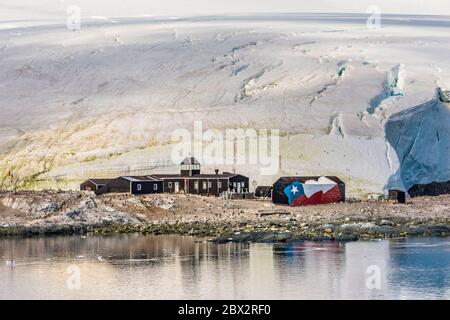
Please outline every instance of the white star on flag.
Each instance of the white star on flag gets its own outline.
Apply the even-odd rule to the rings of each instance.
[[[291,193],[295,194],[294,195],[298,192],[299,192],[297,186],[292,186]]]

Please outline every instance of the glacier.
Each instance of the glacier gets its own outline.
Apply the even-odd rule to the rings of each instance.
[[[407,189],[414,184],[450,180],[449,140],[449,106],[436,100],[436,86],[450,87],[450,17],[383,15],[381,29],[367,29],[365,14],[256,14],[171,18],[83,18],[80,32],[69,31],[61,21],[0,21],[0,181],[0,188],[44,189],[49,188],[74,189],[86,178],[177,171],[179,165],[170,161],[172,131],[179,128],[192,129],[194,121],[202,119],[204,128],[223,130],[228,128],[281,129],[281,164],[279,172],[272,176],[261,175],[258,166],[240,165],[237,171],[251,177],[252,185],[271,184],[280,176],[301,175],[337,175],[346,182],[349,196],[359,197],[393,188]],[[215,165],[206,165],[204,170],[213,172]],[[230,171],[232,167],[224,164],[218,169]]]

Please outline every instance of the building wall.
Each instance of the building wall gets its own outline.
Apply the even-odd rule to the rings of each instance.
[[[199,188],[198,190],[193,186],[195,186],[195,182],[199,181],[197,180],[199,179],[189,179],[188,182],[188,188],[187,192],[193,194],[200,194]]]
[[[195,175],[200,174],[200,170],[196,169],[197,170],[181,170],[181,172],[180,170],[181,176],[185,177],[189,177]]]
[[[228,179],[222,178],[200,178],[198,179],[189,179],[189,193],[195,194],[208,195],[214,195],[218,196],[223,192],[228,190],[228,186],[229,182]],[[195,189],[195,183],[198,182],[198,189]],[[219,188],[218,183],[221,182],[221,186]],[[204,188],[204,184],[206,184],[206,188]]]
[[[209,190],[208,179],[198,179],[199,183],[199,186],[200,194],[205,195],[206,195],[210,194]],[[211,180],[211,184],[212,186],[212,182]]]
[[[163,182],[161,181],[143,181],[137,182],[133,181],[131,184],[131,193],[134,194],[138,195],[143,194],[147,194],[162,193],[163,191]],[[142,190],[138,190],[138,185],[140,185]],[[155,189],[155,185],[157,189],[156,191]]]
[[[217,180],[221,182],[221,186],[217,191],[217,195],[219,195],[223,192],[225,192],[229,190],[229,180],[227,179],[219,179]]]
[[[96,192],[97,194],[110,193],[131,193],[136,194],[163,193],[175,193],[175,184],[178,183],[179,187],[178,193],[185,193],[205,195],[213,195],[217,196],[226,191],[232,191],[234,183],[242,183],[245,185],[241,189],[242,192],[247,192],[249,187],[249,178],[239,175],[231,178],[216,177],[208,178],[199,177],[198,179],[192,178],[177,177],[171,178],[162,178],[162,181],[130,181],[121,177],[113,180]],[[158,184],[158,190],[153,190],[154,184]],[[141,191],[137,190],[137,185],[141,183]],[[195,188],[195,183],[198,182],[198,189]],[[94,191],[95,185],[92,183],[92,187]],[[217,186],[220,181],[221,187]]]
[[[165,179],[163,180],[164,190],[165,193],[175,193],[175,183],[178,182],[179,186],[179,193],[184,193],[185,191],[185,179],[181,178],[175,178],[171,179]]]
[[[241,175],[237,175],[229,179],[230,183],[230,190],[237,192],[237,190],[235,186],[235,183],[240,183],[241,185],[241,192],[248,192],[249,190],[249,178]],[[244,185],[241,184],[243,183]]]
[[[446,194],[450,194],[450,181],[446,181],[448,182],[435,182],[427,184],[417,184],[411,187],[408,191],[408,192],[411,197],[428,196],[436,196]]]
[[[96,183],[95,185],[94,183],[90,181],[87,181],[85,182],[84,183],[80,185],[80,190],[92,191],[96,191],[97,189]]]
[[[197,179],[189,179],[189,193],[193,194],[197,194],[206,195],[209,193],[208,190],[208,181],[207,179],[203,179],[199,178]],[[202,187],[204,187],[203,182],[207,183],[206,184],[206,189]],[[196,190],[195,185],[197,183],[198,183],[198,187]]]
[[[97,194],[112,193],[130,193],[130,181],[125,179],[121,177],[120,177],[113,180],[100,189],[96,192]]]
[[[272,195],[272,187],[266,186],[260,186],[255,189],[255,197],[271,197]]]

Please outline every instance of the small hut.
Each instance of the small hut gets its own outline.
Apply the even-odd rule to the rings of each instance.
[[[392,189],[388,191],[388,199],[392,201],[396,201],[399,203],[406,203],[406,192],[400,190]]]
[[[272,199],[273,203],[294,206],[299,206],[323,204],[336,203],[345,201],[345,183],[337,177],[333,176],[329,176],[300,177],[295,176],[293,177],[282,177],[275,182],[273,186]]]
[[[272,193],[273,187],[271,186],[258,186],[255,190],[255,197],[260,198],[272,198]]]
[[[97,191],[111,181],[113,179],[89,179],[81,184],[80,186],[80,190],[85,191]]]

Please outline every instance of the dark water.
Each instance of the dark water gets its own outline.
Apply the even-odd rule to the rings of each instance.
[[[288,244],[223,244],[219,245],[203,242],[198,243],[192,237],[166,236],[117,235],[106,237],[95,236],[85,238],[79,237],[7,238],[0,239],[0,299],[176,299],[392,299],[450,299],[450,239],[413,239],[398,241],[358,242],[342,244],[332,242],[324,243],[303,242]]]

